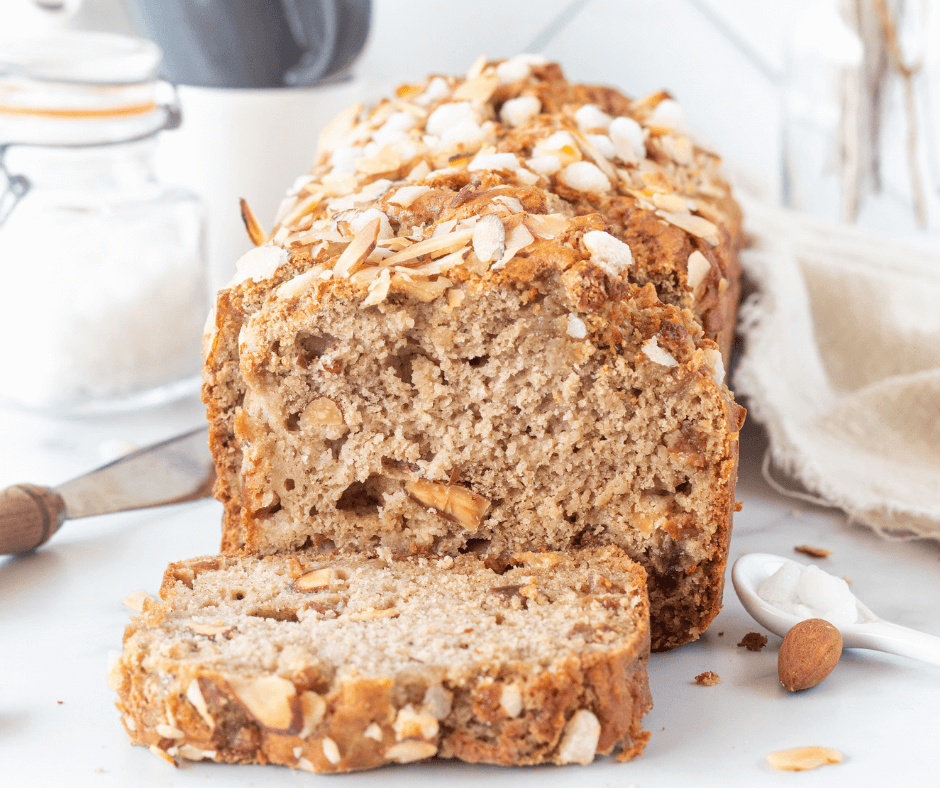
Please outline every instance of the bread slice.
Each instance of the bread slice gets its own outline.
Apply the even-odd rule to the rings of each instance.
[[[641,752],[648,737],[640,721],[651,705],[645,669],[649,651],[648,608],[643,570],[614,547],[559,553],[519,553],[501,566],[471,554],[437,559],[306,553],[262,558],[207,557],[172,564],[166,573],[159,602],[149,602],[126,631],[123,655],[113,662],[109,675],[130,737],[165,758],[282,764],[314,772],[342,772],[437,756],[497,764],[590,763],[596,755],[617,751],[623,761]]]
[[[611,89],[569,84],[555,65],[518,60],[477,65],[465,79],[437,77],[399,91],[397,99],[341,116],[324,134],[318,166],[286,205],[272,239],[246,255],[231,287],[221,292],[207,333],[204,395],[219,478],[215,493],[226,506],[222,552],[274,553],[312,546],[436,555],[473,551],[499,558],[521,550],[565,550],[592,544],[616,544],[645,566],[649,576],[654,648],[666,649],[700,636],[720,607],[736,480],[737,436],[743,414],[725,385],[722,353],[730,345],[738,288],[739,214],[713,154],[697,146],[675,124],[675,106],[665,93],[634,102]]]

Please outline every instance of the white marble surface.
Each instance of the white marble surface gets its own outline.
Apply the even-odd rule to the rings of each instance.
[[[670,653],[651,656],[649,671],[655,707],[644,722],[653,735],[643,756],[625,765],[603,758],[588,767],[507,769],[440,762],[385,769],[343,777],[315,776],[278,767],[235,767],[208,763],[188,764],[175,770],[140,747],[130,747],[105,682],[107,650],[119,647],[129,612],[120,601],[136,589],[155,593],[168,562],[217,550],[221,507],[209,500],[176,507],[68,522],[49,544],[28,557],[0,558],[0,785],[9,786],[236,786],[371,785],[408,786],[611,786],[649,788],[681,786],[776,786],[798,780],[801,786],[935,785],[940,752],[937,746],[940,668],[872,652],[848,651],[834,673],[816,689],[792,695],[783,691],[776,679],[777,637],[768,633],[768,647],[752,653],[736,645],[747,632],[763,630],[745,614],[728,581],[723,610],[703,640]],[[863,528],[846,524],[844,515],[786,500],[770,489],[759,472],[764,435],[753,424],[744,429],[739,495],[745,506],[735,521],[731,560],[750,550],[794,557],[793,546],[806,543],[834,551],[820,566],[853,580],[852,591],[888,620],[940,635],[940,546],[932,542],[886,543]],[[101,451],[117,441],[144,444],[201,423],[201,407],[194,401],[163,410],[106,420],[60,421],[0,410],[0,486],[22,481],[56,484],[102,461]],[[773,771],[763,760],[768,752],[807,743],[833,747],[845,753],[844,763],[797,776]],[[707,669],[719,673],[723,683],[711,688],[694,685],[694,676]]]

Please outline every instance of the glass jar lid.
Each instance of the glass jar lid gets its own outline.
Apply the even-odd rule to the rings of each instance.
[[[161,58],[160,48],[146,40],[110,34],[61,31],[37,36],[0,40],[0,144],[71,145],[108,144],[147,136],[176,123],[175,97],[167,101],[168,84],[156,77]]]

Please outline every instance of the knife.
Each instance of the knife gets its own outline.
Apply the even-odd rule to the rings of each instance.
[[[26,553],[42,545],[68,520],[115,512],[193,501],[210,495],[215,477],[214,467],[208,444],[207,427],[200,428],[133,452],[97,469],[54,488],[28,484],[15,485],[0,491],[0,555]]]

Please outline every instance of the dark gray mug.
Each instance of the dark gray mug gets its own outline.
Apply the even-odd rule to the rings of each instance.
[[[162,74],[173,83],[206,87],[265,88],[310,86],[341,77],[365,46],[371,16],[371,0],[127,0],[128,9],[140,32],[158,44],[164,53]]]

